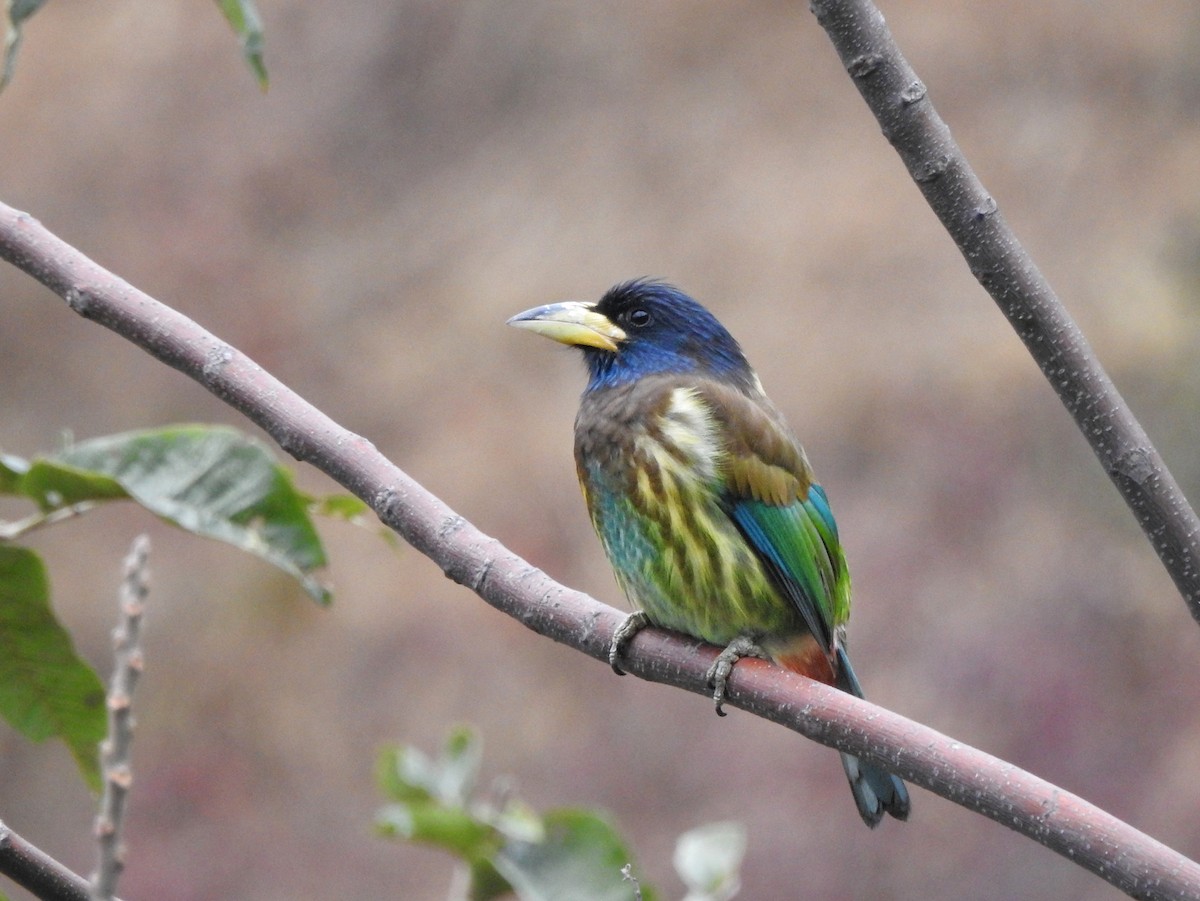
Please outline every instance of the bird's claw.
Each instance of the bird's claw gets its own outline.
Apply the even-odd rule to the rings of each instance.
[[[615,631],[610,645],[608,658],[610,666],[617,675],[625,676],[625,672],[620,665],[620,660],[632,639],[643,629],[650,625],[650,621],[644,611],[636,611],[627,617]]]
[[[723,705],[725,699],[728,679],[737,661],[744,657],[756,657],[762,659],[769,659],[768,655],[751,637],[742,635],[735,638],[724,648],[706,673],[707,684],[713,689],[713,700],[717,716],[726,716]]]

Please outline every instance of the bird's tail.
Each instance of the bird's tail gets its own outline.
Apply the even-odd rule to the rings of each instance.
[[[841,757],[859,813],[865,823],[872,828],[878,825],[885,812],[901,820],[906,820],[910,809],[909,796],[904,782],[894,775],[844,752]],[[843,649],[839,647],[836,652],[837,662],[836,687],[859,698],[864,698],[862,689]]]

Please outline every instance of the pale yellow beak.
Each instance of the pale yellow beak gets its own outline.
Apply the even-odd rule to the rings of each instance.
[[[520,313],[508,320],[508,325],[529,330],[567,345],[593,347],[615,353],[620,342],[626,338],[626,333],[605,316],[596,312],[592,303],[576,301],[569,301],[537,307]]]

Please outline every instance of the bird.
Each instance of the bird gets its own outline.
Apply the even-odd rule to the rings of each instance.
[[[575,463],[590,519],[634,613],[616,630],[608,660],[620,674],[620,658],[633,636],[646,625],[670,629],[724,648],[708,674],[718,714],[725,696],[725,682],[739,657],[758,656],[862,698],[864,694],[846,653],[845,627],[850,611],[850,575],[826,492],[816,481],[804,451],[730,332],[702,304],[666,282],[641,278],[614,285],[597,302],[567,301],[535,307],[509,318],[508,324],[580,349],[589,376],[575,421]],[[873,829],[886,814],[905,821],[911,806],[906,786],[897,776],[843,752],[842,761],[860,817]]]

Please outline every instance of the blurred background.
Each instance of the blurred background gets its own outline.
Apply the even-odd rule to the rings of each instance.
[[[583,370],[571,352],[503,326],[509,314],[549,300],[598,297],[611,283],[641,274],[669,278],[706,303],[733,331],[806,446],[838,516],[856,584],[853,654],[871,699],[1075,791],[1189,856],[1200,855],[1200,630],[1065,411],[922,201],[803,3],[757,2],[262,2],[271,90],[261,95],[213,4],[56,1],[30,21],[13,84],[0,99],[0,200],[30,212],[93,258],[239,347],[347,427],[359,432],[475,524],[565,583],[622,604],[574,483],[571,428]],[[537,637],[446,579],[427,559],[347,525],[324,523],[336,604],[319,610],[283,575],[226,547],[181,534],[132,509],[113,507],[32,535],[51,570],[55,606],[85,656],[106,676],[120,558],[139,529],[151,532],[154,575],[122,896],[143,899],[445,898],[452,862],[438,852],[375,839],[372,762],[381,744],[403,740],[435,751],[452,724],[473,722],[486,739],[485,778],[508,773],[535,806],[590,805],[607,809],[637,850],[636,870],[671,898],[683,894],[669,863],[676,835],[707,820],[738,819],[750,831],[742,898],[1115,898],[1117,891],[1034,843],[918,789],[911,821],[868,832],[858,820],[835,753],[738,711],[720,721],[704,698],[613,675],[603,665]],[[1192,0],[951,3],[890,0],[882,11],[977,172],[1068,306],[1193,500],[1200,499],[1200,7]],[[56,448],[66,430],[81,438],[182,421],[246,422],[194,384],[72,312],[24,274],[0,266],[0,447],[22,456]],[[92,803],[62,746],[32,746],[0,725],[0,819],[82,873],[92,869]],[[336,490],[319,472],[298,470],[304,488]]]

